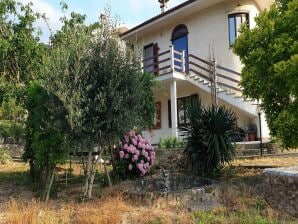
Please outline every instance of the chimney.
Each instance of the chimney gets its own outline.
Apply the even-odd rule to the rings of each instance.
[[[158,0],[159,4],[160,2],[161,13],[163,13],[167,10],[168,6],[168,4],[167,4],[169,0]]]

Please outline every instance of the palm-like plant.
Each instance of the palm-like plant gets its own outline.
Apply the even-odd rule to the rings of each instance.
[[[188,124],[181,128],[187,142],[185,152],[191,162],[193,171],[197,174],[207,175],[218,169],[222,165],[231,161],[235,154],[235,150],[231,140],[232,136],[236,136],[238,132],[237,123],[237,118],[234,112],[222,106],[212,106],[208,108],[204,108],[200,102],[192,102],[187,109]]]

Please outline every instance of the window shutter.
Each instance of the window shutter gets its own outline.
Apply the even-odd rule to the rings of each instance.
[[[192,95],[191,96],[191,102],[197,102],[199,98],[198,95],[199,94],[194,94]]]
[[[159,51],[158,43],[155,43],[153,46],[153,54],[154,60],[153,58],[154,68],[154,74],[157,75],[158,75],[159,71],[158,57]]]
[[[161,102],[156,102],[156,108],[155,123],[155,127],[153,128],[157,129],[161,129]]]
[[[168,100],[168,120],[169,128],[172,128],[171,117],[171,100]]]

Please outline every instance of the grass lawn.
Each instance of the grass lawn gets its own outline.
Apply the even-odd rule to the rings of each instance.
[[[47,203],[39,202],[35,192],[36,188],[30,184],[28,172],[28,166],[21,163],[13,162],[7,165],[0,165],[0,223],[23,224],[51,224],[62,223],[60,224],[73,223],[91,224],[100,223],[110,224],[123,223],[132,224],[136,223],[153,224],[165,224],[178,223],[185,224],[189,223],[240,224],[294,223],[298,223],[298,220],[285,214],[284,212],[275,210],[270,207],[263,198],[261,185],[262,181],[262,170],[258,169],[247,169],[236,166],[236,168],[226,168],[223,175],[220,180],[222,196],[219,202],[221,206],[209,212],[199,211],[190,212],[182,206],[177,207],[161,206],[157,203],[151,206],[136,205],[123,196],[121,192],[121,186],[115,186],[110,189],[101,189],[95,188],[93,200],[83,203],[78,201],[78,196],[82,188],[82,183],[70,183],[68,187],[62,186],[57,189],[58,193],[51,201]],[[283,165],[293,165],[297,164],[297,158],[292,157],[290,158],[267,158],[248,160],[238,160],[234,161],[233,165],[245,164],[246,165],[266,164]]]

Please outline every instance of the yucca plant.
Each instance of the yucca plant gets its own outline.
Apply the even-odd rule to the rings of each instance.
[[[185,153],[189,159],[190,159],[193,171],[197,174],[208,175],[219,169],[221,165],[230,162],[233,158],[235,154],[235,150],[231,140],[233,136],[237,135],[238,131],[237,124],[237,118],[234,112],[222,106],[212,106],[208,108],[204,108],[200,102],[192,102],[187,109],[188,124],[187,124],[181,128],[186,141],[186,146]]]

